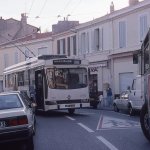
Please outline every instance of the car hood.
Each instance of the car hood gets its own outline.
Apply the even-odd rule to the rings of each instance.
[[[16,108],[14,109],[10,109],[0,110],[0,118],[4,118],[18,116],[25,115],[25,109],[23,108]]]

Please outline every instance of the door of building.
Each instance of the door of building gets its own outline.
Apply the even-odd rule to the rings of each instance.
[[[90,87],[89,91],[90,89],[90,96],[91,98],[95,98],[97,95],[98,91],[98,87],[97,74],[94,74],[90,75],[89,81],[90,83],[89,87]]]
[[[125,92],[129,86],[132,87],[132,83],[134,78],[134,73],[133,72],[130,72],[126,73],[120,73],[119,76],[119,89],[121,94],[124,90]]]

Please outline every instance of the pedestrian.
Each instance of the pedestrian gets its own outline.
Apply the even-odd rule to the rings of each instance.
[[[107,92],[107,96],[108,106],[111,107],[112,105],[112,89],[109,87],[108,86]]]

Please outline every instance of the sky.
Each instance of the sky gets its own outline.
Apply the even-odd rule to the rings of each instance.
[[[1,0],[0,10],[1,14],[0,16],[4,19],[15,18],[13,19],[20,20],[21,18],[21,13],[26,13],[27,17],[27,23],[34,26],[39,27],[40,27],[42,32],[51,31],[51,29],[52,25],[57,23],[58,21],[62,21],[63,19],[68,17],[68,20],[73,21],[78,21],[81,23],[89,21],[102,16],[105,15],[110,12],[110,5],[112,1],[114,1],[113,2],[115,6],[115,10],[117,10],[125,7],[128,6],[128,0],[6,0]],[[143,0],[138,0],[141,1]]]

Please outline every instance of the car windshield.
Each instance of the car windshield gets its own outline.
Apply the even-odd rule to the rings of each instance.
[[[7,109],[18,108],[22,107],[22,104],[17,94],[9,94],[7,95],[0,95],[0,110],[2,110]]]

